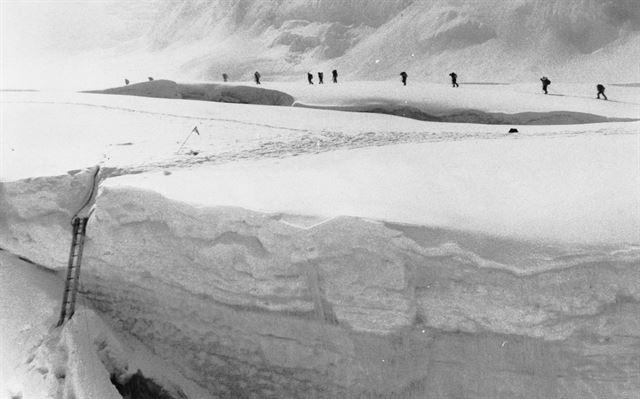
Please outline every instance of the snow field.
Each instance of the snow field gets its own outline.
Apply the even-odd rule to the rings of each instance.
[[[159,172],[124,176],[106,181],[106,186],[130,186],[159,192],[165,197],[202,206],[227,205],[268,212],[278,212],[319,216],[325,218],[346,215],[406,223],[477,231],[505,236],[569,242],[606,243],[640,243],[640,172],[638,168],[637,136],[622,135],[613,137],[602,136],[550,138],[534,138],[526,140],[477,140],[420,144],[407,144],[366,149],[334,151],[330,153],[275,160],[251,161],[186,170],[177,170],[168,175]]]
[[[83,310],[61,333],[71,360],[60,362],[43,350],[38,359],[66,365],[65,379],[78,382],[77,392],[96,388],[84,380],[104,381],[113,368],[129,374],[140,368],[184,392],[201,392],[189,381],[166,377],[176,371],[215,396],[251,394],[261,397],[331,396],[336,397],[433,395],[443,399],[472,385],[480,397],[512,397],[523,392],[570,398],[598,397],[623,398],[637,392],[638,270],[638,122],[568,126],[518,126],[521,134],[507,135],[503,126],[427,123],[384,115],[85,94],[13,93],[3,97],[2,185],[0,195],[0,247],[53,268],[64,268],[68,252],[69,220],[90,188],[91,164],[102,165],[100,189],[89,224],[82,279],[93,307],[112,325],[134,336],[168,364],[165,374],[137,363],[139,347],[127,338],[112,338],[98,319]],[[598,114],[627,113],[626,107],[595,101]],[[191,136],[185,148],[200,154],[174,152],[196,123],[202,135]],[[94,345],[78,334],[84,320]],[[28,358],[20,348],[11,359]],[[15,382],[32,374],[20,371]]]

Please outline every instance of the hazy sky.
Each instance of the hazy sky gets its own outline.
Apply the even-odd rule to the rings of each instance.
[[[8,88],[68,87],[69,80],[81,81],[91,74],[99,75],[100,65],[106,61],[111,61],[116,48],[125,52],[127,42],[137,39],[147,32],[157,8],[153,3],[158,1],[106,1],[90,0],[80,1],[58,0],[0,0],[1,32],[1,52],[2,78],[0,87]]]

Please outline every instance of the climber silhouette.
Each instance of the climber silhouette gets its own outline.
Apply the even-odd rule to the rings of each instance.
[[[260,78],[261,76],[259,72],[257,70],[254,74],[254,79],[256,84],[258,85],[262,84],[260,82]]]
[[[333,69],[335,70],[332,70],[332,77],[333,83],[339,83],[337,82],[338,74],[337,70]]]
[[[548,91],[547,89],[551,82],[546,76],[544,76],[540,79],[542,83],[542,89],[546,95],[547,93],[548,95]]]
[[[222,74],[223,80],[224,82],[228,82],[228,75],[225,73]]]
[[[604,100],[608,100],[608,99],[604,92],[605,92],[605,88],[602,84],[598,84],[597,87],[597,98],[600,99],[600,96],[601,94],[604,98]]]
[[[400,73],[401,79],[404,86],[406,86],[408,74],[404,71]]]
[[[313,85],[313,75],[311,73],[307,73],[308,84]]]
[[[130,81],[129,80],[125,78],[124,80],[126,85],[129,85]]]
[[[454,72],[453,72],[448,75],[451,77],[452,87],[459,87],[459,84],[457,82],[457,74]]]
[[[323,72],[318,72],[318,84],[323,84]]]

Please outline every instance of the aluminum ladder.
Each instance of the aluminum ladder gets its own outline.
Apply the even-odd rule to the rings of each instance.
[[[72,317],[74,313],[77,293],[79,285],[79,279],[81,262],[86,231],[86,225],[89,217],[75,217],[72,222],[73,230],[72,240],[69,257],[66,277],[60,316],[57,326],[61,326],[64,322]]]

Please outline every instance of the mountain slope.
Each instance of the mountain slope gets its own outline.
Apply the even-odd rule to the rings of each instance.
[[[496,82],[536,81],[542,74],[554,81],[602,83],[640,82],[640,3],[634,0],[253,0],[186,0],[178,1],[149,0],[129,4],[118,1],[94,3],[80,2],[1,2],[2,31],[1,88],[71,87],[91,89],[113,86],[127,78],[133,82],[147,80],[148,76],[178,80],[220,80],[222,73],[227,73],[233,81],[248,81],[258,69],[265,80],[303,80],[306,72],[340,70],[340,79],[369,80],[397,79],[400,71],[408,71],[410,83],[417,79],[438,82],[446,81],[451,71],[457,71],[461,83],[475,81]]]
[[[631,0],[582,0],[560,1],[525,0],[505,2],[499,0],[371,1],[302,0],[265,2],[254,0],[210,2],[195,0],[168,4],[157,15],[158,20],[148,39],[150,49],[154,52],[184,54],[179,68],[193,78],[218,78],[223,71],[232,72],[233,78],[246,80],[255,69],[260,69],[265,76],[278,77],[302,76],[308,70],[337,68],[345,75],[358,78],[393,79],[400,70],[407,70],[410,75],[433,80],[445,80],[449,71],[454,69],[466,80],[501,81],[532,79],[543,73],[565,80],[639,81],[640,77],[637,61],[640,56],[640,4]]]

